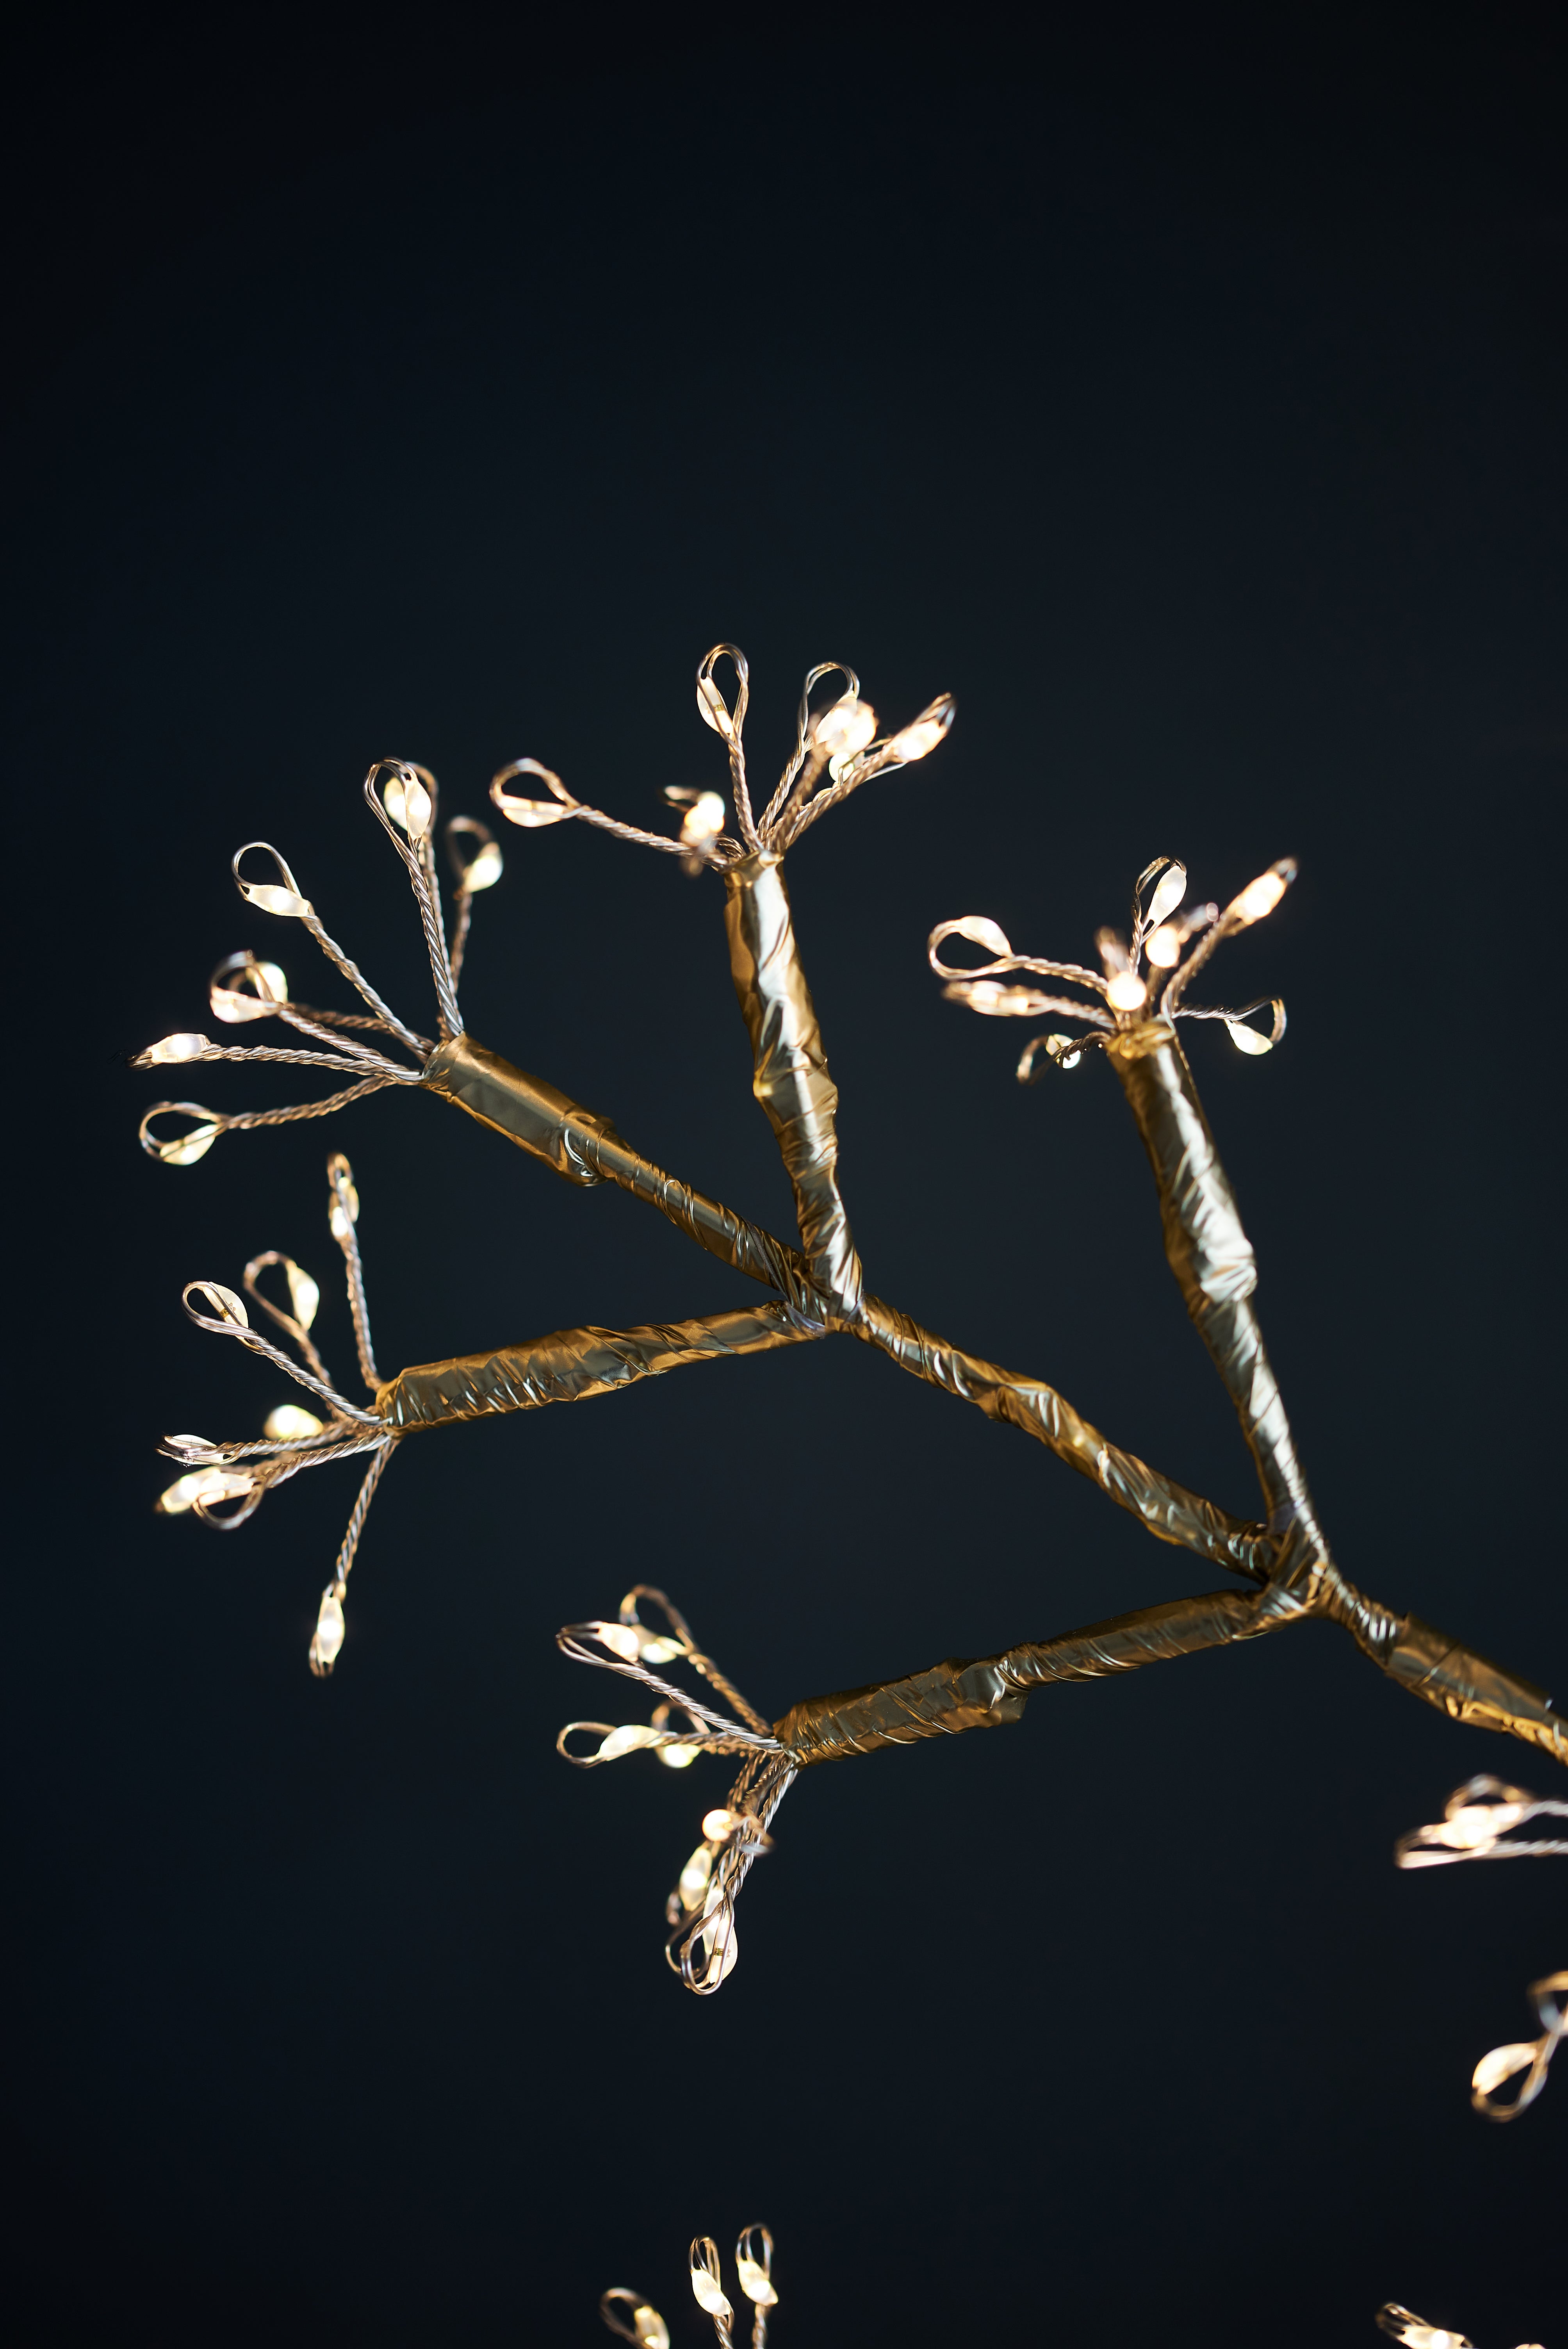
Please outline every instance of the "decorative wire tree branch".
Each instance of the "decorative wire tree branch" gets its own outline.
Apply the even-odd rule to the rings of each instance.
[[[1156,1178],[1167,1255],[1192,1319],[1238,1413],[1264,1493],[1264,1521],[1241,1521],[1112,1444],[1046,1381],[999,1369],[940,1339],[867,1290],[839,1180],[835,1089],[799,958],[782,867],[785,852],[820,816],[870,780],[929,755],[953,719],[948,695],[884,739],[851,671],[824,663],[806,679],[791,755],[759,820],[750,800],[742,740],[748,681],[743,656],[720,645],[697,669],[698,712],[726,743],[737,837],[726,833],[719,793],[688,795],[678,837],[642,831],[579,801],[538,761],[513,761],[495,777],[490,796],[504,817],[529,831],[575,820],[722,874],[732,977],[753,1049],[753,1091],[774,1131],[795,1197],[799,1246],[786,1243],[665,1173],[626,1143],[609,1121],[472,1041],[464,1030],[434,863],[435,779],[407,761],[377,761],[365,796],[407,868],[431,964],[440,1035],[430,1040],[400,1019],[328,933],[275,848],[278,884],[234,876],[258,910],[301,922],[369,1010],[346,1016],[294,1004],[276,965],[234,956],[213,976],[212,1012],[230,1024],[275,1017],[331,1052],[225,1049],[195,1033],[165,1038],[138,1065],[265,1058],[331,1069],[356,1081],[326,1100],[235,1116],[191,1103],[160,1103],[142,1120],[142,1146],[167,1164],[191,1164],[224,1132],[317,1116],[385,1085],[415,1086],[452,1102],[579,1186],[611,1182],[651,1205],[704,1249],[773,1292],[758,1307],[624,1330],[585,1328],[375,1378],[350,1216],[335,1187],[334,1228],[345,1250],[371,1410],[357,1406],[258,1336],[232,1292],[197,1283],[220,1318],[192,1318],[263,1352],[329,1405],[320,1428],[263,1446],[170,1440],[191,1468],[228,1478],[226,1492],[174,1488],[210,1524],[220,1497],[241,1497],[238,1523],[288,1474],[353,1451],[375,1454],[313,1644],[313,1663],[328,1670],[344,1636],[340,1599],[369,1495],[395,1444],[418,1429],[611,1392],[676,1368],[844,1333],[1047,1446],[1164,1540],[1241,1575],[1251,1586],[1176,1599],[975,1661],[954,1660],[868,1688],[798,1702],[772,1728],[717,1716],[654,1682],[696,1724],[681,1736],[746,1756],[715,1847],[695,1923],[683,1904],[679,1966],[693,1989],[714,1989],[729,1968],[733,1898],[799,1768],[875,1747],[1018,1719],[1026,1695],[1051,1682],[1099,1677],[1323,1617],[1339,1622],[1388,1676],[1455,1719],[1505,1731],[1565,1761],[1568,1732],[1544,1694],[1418,1621],[1364,1596],[1335,1564],[1313,1504],[1253,1306],[1255,1262],[1176,1034],[1179,1019],[1223,1019],[1242,1050],[1264,1051],[1284,1030],[1278,1002],[1268,1038],[1245,1024],[1259,1004],[1230,1010],[1188,1004],[1187,987],[1223,941],[1272,911],[1295,874],[1283,860],[1230,904],[1181,912],[1186,873],[1162,857],[1140,876],[1130,937],[1099,933],[1099,968],[1017,956],[993,922],[967,916],[933,932],[931,957],[951,997],[989,1016],[1077,1015],[1084,1032],[1042,1036],[1025,1051],[1019,1076],[1104,1055],[1125,1092]],[[461,818],[447,829],[459,872],[458,941],[467,940],[472,894],[500,877],[500,852],[484,827]],[[573,1653],[647,1681],[643,1654],[592,1651],[574,1631]],[[958,935],[993,957],[967,971],[942,962],[937,949]],[[1091,999],[1002,982],[1016,971],[1076,986]],[[197,1120],[193,1131],[165,1138],[150,1121],[174,1109]],[[835,669],[846,689],[815,712],[811,690]],[[713,678],[726,657],[738,680],[732,709]],[[542,781],[549,796],[526,799],[510,788],[523,776]],[[407,1060],[359,1040],[388,1039]]]

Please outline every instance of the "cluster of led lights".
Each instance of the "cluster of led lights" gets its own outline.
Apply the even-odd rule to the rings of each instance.
[[[736,2246],[735,2263],[740,2292],[752,2306],[752,2349],[766,2349],[769,2313],[778,2305],[779,2295],[772,2280],[773,2240],[768,2227],[757,2222],[742,2230]],[[733,2349],[735,2310],[724,2290],[719,2254],[712,2237],[701,2237],[691,2242],[688,2276],[696,2305],[711,2319],[720,2349]],[[602,2294],[599,2313],[610,2330],[642,2349],[669,2349],[670,2333],[665,2320],[645,2296],[624,2287],[614,2287]]]
[[[975,915],[940,924],[928,951],[949,998],[986,1017],[1074,1016],[1087,1033],[1046,1032],[1026,1045],[1016,1072],[1026,1082],[1046,1064],[1066,1069],[1145,1020],[1220,1019],[1243,1054],[1266,1054],[1284,1033],[1284,1006],[1275,998],[1226,1009],[1186,1004],[1186,986],[1221,942],[1272,913],[1295,874],[1283,858],[1228,904],[1183,906],[1188,876],[1181,864],[1160,857],[1138,879],[1130,933],[1098,932],[1099,968],[1017,954],[996,923]],[[747,1764],[727,1805],[712,1807],[668,1902],[671,1961],[694,1987],[716,1988],[735,1964],[734,1898],[753,1857],[771,1847],[767,1822],[793,1774],[766,1723],[701,1652],[664,1594],[638,1587],[616,1620],[569,1626],[567,1651],[649,1682],[662,1695],[650,1723],[570,1723],[559,1743],[567,1758],[587,1767],[645,1749],[678,1771],[704,1750],[744,1754]],[[777,859],[825,812],[873,776],[922,760],[940,744],[954,715],[947,694],[885,739],[852,671],[826,662],[807,676],[793,756],[761,816],[753,816],[740,739],[748,688],[745,659],[726,645],[708,654],[696,677],[699,715],[727,743],[738,838],[727,833],[727,802],[711,789],[666,792],[682,822],[676,838],[625,824],[575,798],[553,771],[531,758],[512,761],[493,778],[490,797],[504,820],[531,832],[575,819],[679,857],[686,872],[726,868],[760,852]],[[269,1061],[328,1070],[354,1080],[345,1092],[294,1109],[229,1116],[190,1102],[160,1102],[142,1122],[142,1147],[169,1165],[194,1164],[224,1131],[318,1115],[387,1084],[421,1084],[437,1043],[400,1020],[325,930],[283,856],[267,843],[249,843],[232,859],[239,892],[258,912],[300,921],[367,1006],[360,1014],[325,1010],[292,1000],[283,969],[248,951],[229,956],[213,972],[208,995],[214,1021],[232,1029],[275,1019],[306,1041],[292,1049],[217,1044],[202,1033],[174,1033],[139,1055],[139,1066]],[[166,1441],[183,1470],[158,1506],[226,1529],[245,1521],[271,1485],[330,1458],[369,1453],[370,1466],[310,1644],[312,1671],[330,1673],[344,1642],[346,1578],[370,1496],[401,1433],[335,1386],[311,1337],[321,1298],[317,1283],[286,1255],[270,1249],[245,1267],[244,1292],[296,1347],[297,1363],[252,1325],[244,1299],[218,1282],[190,1283],[185,1306],[200,1327],[239,1339],[307,1389],[326,1413],[284,1403],[267,1414],[261,1442],[216,1444],[189,1434]],[[437,790],[429,771],[406,761],[377,761],[365,794],[409,871],[429,947],[443,1040],[463,1034],[456,993],[476,895],[501,877],[502,851],[484,823],[459,815],[445,827],[456,883],[456,919],[449,949],[434,866]],[[1511,1831],[1542,1815],[1568,1817],[1568,1807],[1480,1778],[1452,1798],[1442,1821],[1403,1840],[1401,1867],[1568,1850],[1563,1842],[1528,1842]],[[1495,2120],[1512,2118],[1538,2095],[1563,2030],[1568,1973],[1531,1985],[1542,2036],[1491,2051],[1473,2075],[1475,2107]],[[359,1202],[346,1159],[328,1160],[330,1228],[342,1251],[361,1371],[373,1400],[379,1394],[356,1233]],[[774,2292],[768,2230],[752,2228],[736,2249],[740,2291],[754,2305],[754,2349],[761,2349]],[[667,2328],[646,2300],[616,2287],[601,2303],[607,2324],[646,2349],[668,2349]],[[710,2238],[692,2245],[692,2291],[728,2349],[734,2316]],[[1466,2341],[1388,2303],[1377,2322],[1409,2349],[1470,2349]],[[681,1660],[708,1680],[742,1717],[721,1714],[649,1671]],[[838,670],[846,689],[820,713],[809,709],[813,686]],[[980,966],[953,966],[940,952],[955,936],[991,957]],[[732,659],[739,685],[732,711],[713,679],[716,660]],[[278,879],[258,882],[239,869],[252,849],[272,856]],[[152,1131],[152,1121],[175,1111],[196,1122],[172,1137]],[[667,1631],[640,1622],[639,1597],[664,1608]],[[565,1741],[576,1730],[598,1733],[596,1751],[574,1754]],[[266,1272],[282,1275],[287,1309],[260,1288]],[[524,797],[512,787],[528,777],[545,784],[548,797]],[[1045,979],[1079,988],[1089,1000],[1026,982]],[[1494,2091],[1521,2074],[1524,2085],[1507,2105]],[[1266,1033],[1250,1023],[1264,1009],[1273,1015]]]

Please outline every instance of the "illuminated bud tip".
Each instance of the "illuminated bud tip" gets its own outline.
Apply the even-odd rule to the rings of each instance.
[[[325,1423],[315,1414],[293,1403],[276,1406],[268,1415],[263,1427],[264,1434],[275,1442],[297,1441],[320,1433]]]
[[[1295,877],[1295,866],[1289,859],[1283,859],[1247,885],[1229,908],[1231,916],[1239,926],[1247,926],[1267,916],[1276,907],[1289,885]]]
[[[1146,943],[1148,960],[1157,968],[1167,969],[1174,968],[1181,957],[1181,940],[1176,928],[1169,925],[1161,925],[1151,933]]]
[[[345,1617],[336,1584],[326,1587],[322,1595],[317,1623],[310,1643],[309,1661],[312,1672],[319,1677],[329,1675],[333,1670],[346,1634]]]
[[[904,763],[913,763],[926,757],[942,740],[952,723],[955,710],[955,702],[951,695],[938,697],[918,718],[893,736],[889,745],[890,756]]]
[[[1132,1011],[1141,1007],[1147,999],[1147,988],[1144,981],[1130,970],[1117,972],[1110,979],[1107,988],[1107,1000],[1115,1010]]]
[[[139,1057],[143,1064],[176,1063],[197,1060],[214,1049],[207,1036],[193,1032],[179,1032],[164,1038],[149,1049]]]
[[[876,714],[872,706],[847,694],[820,714],[812,723],[810,733],[815,747],[830,761],[846,760],[855,755],[872,740],[876,731]]]

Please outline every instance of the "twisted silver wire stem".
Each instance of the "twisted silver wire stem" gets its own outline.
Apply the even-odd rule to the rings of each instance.
[[[335,1571],[335,1579],[340,1597],[353,1565],[371,1501],[396,1447],[397,1438],[384,1441],[368,1466],[354,1506],[338,1556]]]

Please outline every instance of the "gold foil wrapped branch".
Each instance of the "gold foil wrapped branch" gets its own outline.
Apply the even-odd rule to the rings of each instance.
[[[1103,1055],[1123,1089],[1155,1177],[1166,1252],[1191,1318],[1237,1413],[1262,1486],[1262,1517],[1239,1519],[1118,1447],[1043,1379],[1003,1370],[951,1344],[869,1291],[852,1237],[837,1130],[838,1101],[790,909],[782,860],[808,828],[864,782],[925,758],[944,740],[954,707],[947,694],[886,736],[848,667],[820,663],[805,680],[790,756],[760,816],[751,800],[743,738],[750,683],[743,654],[718,645],[697,668],[698,713],[725,746],[734,833],[724,831],[719,792],[680,792],[678,833],[646,832],[580,801],[542,761],[519,758],[496,773],[490,798],[506,820],[531,833],[574,820],[722,874],[732,974],[751,1047],[754,1093],[772,1126],[793,1191],[799,1235],[784,1241],[659,1167],[565,1092],[517,1068],[466,1034],[457,991],[473,894],[500,877],[500,852],[486,827],[461,816],[447,826],[460,901],[449,952],[434,851],[438,792],[430,771],[405,760],[376,762],[365,795],[404,867],[417,903],[437,996],[437,1040],[402,1020],[328,932],[280,852],[253,842],[233,860],[240,893],[262,914],[298,922],[367,1008],[349,1014],[301,1006],[279,965],[244,952],[219,966],[209,994],[213,1018],[235,1026],[275,1019],[311,1047],[222,1047],[192,1030],[150,1048],[147,1065],[258,1057],[328,1069],[355,1081],[324,1100],[254,1113],[164,1103],[143,1119],[142,1145],[168,1164],[194,1164],[222,1133],[319,1115],[387,1085],[413,1087],[449,1102],[578,1187],[614,1185],[652,1206],[700,1247],[769,1292],[756,1306],[621,1330],[585,1327],[379,1376],[371,1347],[346,1160],[334,1178],[334,1228],[345,1250],[359,1361],[372,1407],[351,1403],[325,1375],[284,1260],[298,1366],[253,1330],[235,1292],[201,1288],[216,1316],[194,1317],[286,1368],[327,1410],[270,1428],[267,1444],[173,1445],[188,1474],[164,1505],[220,1524],[246,1516],[270,1484],[325,1457],[372,1454],[352,1536],[393,1445],[411,1433],[492,1413],[612,1394],[666,1371],[841,1333],[873,1346],[899,1367],[1043,1443],[1163,1541],[1239,1575],[1247,1587],[1182,1598],[975,1661],[954,1660],[789,1708],[775,1732],[737,1701],[738,1721],[651,1679],[661,1710],[637,1737],[675,1766],[705,1743],[744,1757],[725,1831],[709,1836],[707,1889],[672,1916],[672,1959],[694,1988],[714,1988],[733,1962],[733,1899],[794,1772],[813,1762],[1018,1718],[1026,1696],[1049,1681],[1098,1677],[1322,1617],[1340,1623],[1390,1678],[1458,1721],[1501,1730],[1567,1760],[1564,1723],[1542,1692],[1352,1585],[1332,1557],[1260,1331],[1254,1257],[1177,1034],[1180,1020],[1221,1020],[1242,1052],[1256,1057],[1284,1036],[1284,1005],[1274,999],[1231,1008],[1187,1002],[1189,985],[1226,940],[1277,906],[1295,870],[1283,858],[1226,905],[1188,905],[1185,868],[1159,857],[1138,877],[1129,932],[1098,931],[1095,963],[1022,956],[989,917],[970,915],[937,926],[929,954],[950,998],[989,1017],[1077,1016],[1080,1032],[1039,1036],[1025,1051],[1021,1076]],[[648,1679],[645,1657],[601,1653],[603,1627],[579,1627],[582,1659]],[[346,1568],[340,1558],[313,1657],[330,1667]],[[148,1122],[172,1108],[196,1120],[193,1132],[152,1134]],[[975,965],[944,958],[954,937],[989,958]],[[623,1731],[594,1723],[596,1764]],[[271,856],[274,879],[241,865],[252,854]],[[716,678],[727,661],[737,679],[731,701]]]

